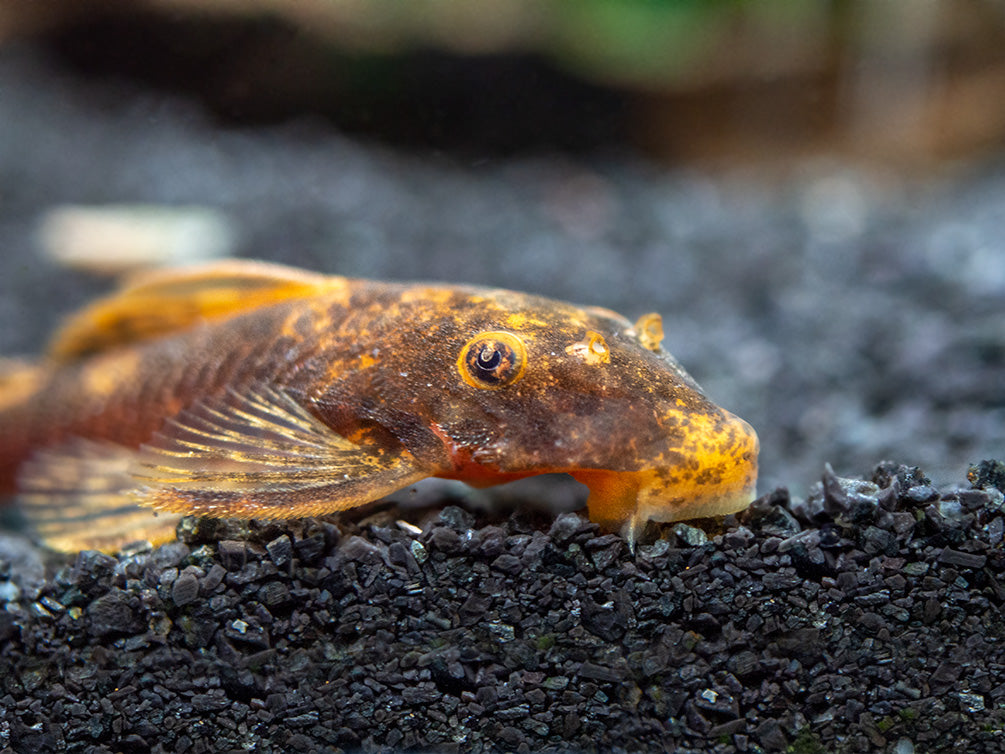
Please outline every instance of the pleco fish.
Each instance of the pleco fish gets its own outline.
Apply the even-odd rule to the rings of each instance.
[[[331,277],[264,263],[232,262],[146,275],[68,320],[42,363],[6,367],[0,378],[0,490],[18,494],[25,511],[49,546],[69,550],[91,547],[110,549],[140,538],[162,541],[173,536],[178,514],[269,519],[303,517],[351,509],[434,475],[484,487],[543,473],[566,472],[589,487],[589,518],[633,542],[646,520],[669,521],[730,513],[748,506],[755,494],[758,440],[749,424],[711,403],[660,343],[664,334],[658,315],[646,315],[634,324],[609,310],[573,305],[506,290],[448,285],[387,283]]]

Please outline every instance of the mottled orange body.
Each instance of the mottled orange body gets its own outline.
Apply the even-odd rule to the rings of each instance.
[[[663,330],[655,314],[633,323],[608,310],[581,307],[510,291],[461,286],[385,283],[329,277],[261,263],[233,262],[192,270],[157,273],[80,313],[56,339],[48,362],[0,377],[0,482],[7,491],[17,489],[43,534],[56,546],[111,545],[150,531],[148,506],[164,512],[229,517],[286,518],[323,514],[356,507],[432,475],[484,486],[549,472],[567,472],[590,487],[590,519],[633,538],[641,523],[729,513],[745,507],[754,497],[758,443],[751,426],[713,404],[660,345]],[[110,520],[112,510],[121,522],[94,533],[95,522]]]

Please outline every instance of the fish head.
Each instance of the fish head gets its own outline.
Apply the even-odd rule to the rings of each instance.
[[[427,361],[417,373],[429,375],[428,387],[440,382],[424,399],[421,380],[409,400],[420,403],[443,453],[439,475],[482,486],[541,473],[567,473],[590,488],[589,517],[609,530],[619,530],[631,537],[646,520],[669,521],[725,514],[744,509],[755,497],[758,439],[751,425],[713,403],[662,345],[662,323],[658,315],[646,315],[634,323],[607,309],[580,307],[509,291],[482,291],[451,302],[450,316],[427,323]]]

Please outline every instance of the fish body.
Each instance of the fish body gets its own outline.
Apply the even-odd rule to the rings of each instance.
[[[170,529],[176,514],[255,518],[292,518],[351,509],[432,475],[485,486],[544,473],[567,472],[590,488],[589,518],[632,539],[646,520],[669,521],[738,511],[754,499],[758,445],[750,425],[712,403],[661,345],[660,319],[652,314],[634,323],[612,312],[505,290],[468,286],[390,283],[329,277],[263,263],[233,262],[148,276],[74,317],[56,338],[46,361],[0,376],[0,488],[18,494],[46,540],[63,549],[113,545],[154,531],[149,508],[162,512],[158,526]]]

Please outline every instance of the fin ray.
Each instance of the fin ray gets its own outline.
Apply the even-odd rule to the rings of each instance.
[[[146,540],[158,544],[172,539],[180,516],[160,513],[138,505],[128,493],[136,484],[128,470],[136,452],[122,446],[74,438],[56,447],[37,451],[22,467],[19,477],[19,501],[29,523],[45,544],[54,549],[67,552],[94,549],[111,552],[126,544]]]
[[[214,399],[197,403],[168,422],[142,450],[130,470],[139,485],[134,493],[137,499],[164,511],[225,517],[290,518],[331,513],[365,504],[430,475],[408,451],[354,443],[334,432],[287,395],[261,383],[241,393],[230,390]]]

